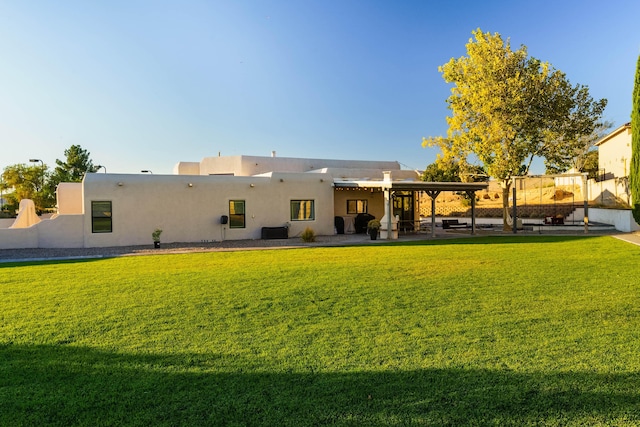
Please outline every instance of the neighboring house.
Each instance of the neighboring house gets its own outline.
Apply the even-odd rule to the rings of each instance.
[[[600,173],[604,179],[627,178],[629,174],[629,166],[632,153],[631,144],[631,123],[626,123],[613,131],[601,139],[595,144],[598,148],[599,167]]]
[[[437,196],[438,191],[452,189],[471,192],[486,188],[487,183],[424,183],[416,171],[402,170],[398,162],[280,158],[247,156],[211,157],[198,162],[180,162],[175,166],[173,175],[87,173],[81,183],[61,183],[57,189],[57,214],[35,225],[24,228],[0,229],[0,248],[63,247],[98,247],[152,244],[151,233],[157,228],[163,229],[162,242],[197,242],[263,238],[265,229],[285,230],[289,237],[299,236],[308,226],[318,235],[331,235],[337,232],[338,219],[345,223],[346,232],[352,231],[353,220],[362,212],[380,219],[383,225],[381,237],[396,238],[397,220],[407,228],[415,227],[419,222],[417,195],[424,190]]]
[[[624,207],[630,205],[630,197],[628,177],[632,153],[631,144],[631,123],[626,123],[604,137],[597,142],[599,163],[599,171],[595,180],[589,180],[588,197],[590,201],[599,205],[609,207]]]

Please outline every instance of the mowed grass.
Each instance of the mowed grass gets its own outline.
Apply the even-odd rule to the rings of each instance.
[[[164,425],[295,426],[328,425],[352,426],[447,425],[640,425],[640,248],[609,237],[535,237],[530,236],[469,239],[420,243],[131,257],[113,259],[0,265],[0,425]]]

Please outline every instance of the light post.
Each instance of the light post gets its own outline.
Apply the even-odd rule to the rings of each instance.
[[[141,170],[141,173],[147,173],[152,174],[154,173],[150,170]]]
[[[104,171],[105,175],[107,173],[107,169],[106,167],[102,165],[98,165],[98,167],[97,165],[95,170],[96,174],[99,170],[99,169],[103,168],[105,172]]]
[[[40,162],[41,164],[41,191],[45,190],[44,189],[44,162],[40,159],[29,159],[29,162],[33,163]]]

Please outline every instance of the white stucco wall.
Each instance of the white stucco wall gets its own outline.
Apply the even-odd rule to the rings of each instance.
[[[15,218],[0,218],[0,229],[3,229],[8,228],[12,225],[15,220]]]
[[[57,210],[57,214],[83,214],[82,191],[82,183],[59,183],[56,190]]]
[[[200,163],[200,174],[204,175],[217,174],[227,174],[239,176],[251,176],[274,171],[296,173],[307,172],[327,168],[350,170],[360,169],[377,171],[386,170],[400,170],[399,162],[391,161],[336,160],[332,159],[312,159],[277,157],[245,156],[223,156],[221,157],[206,157]]]
[[[17,228],[13,229],[9,228],[5,229],[0,229],[0,249],[34,248],[38,248],[38,233],[36,228],[37,224],[33,226],[25,228]]]
[[[631,210],[611,209],[589,208],[589,222],[596,222],[613,225],[615,226],[616,230],[624,232],[631,232],[640,230],[640,227],[636,223],[633,217]]]
[[[268,176],[254,177],[210,176],[88,174],[84,181],[84,243],[84,247],[95,247],[152,244],[151,233],[156,228],[163,229],[161,242],[185,242],[216,241],[231,239],[261,239],[261,228],[290,225],[290,236],[299,235],[308,225],[319,235],[333,234],[334,229],[333,194],[332,180],[327,175],[275,173]],[[112,233],[91,233],[91,201],[112,201]],[[246,204],[246,229],[232,229],[227,225],[220,225],[220,216],[229,214],[229,200],[244,200]],[[315,200],[315,221],[290,221],[290,200]]]
[[[42,248],[71,248],[83,246],[83,236],[84,214],[69,214],[67,215],[57,215],[49,219],[42,220],[36,227],[38,234],[38,245]]]
[[[588,199],[593,202],[605,206],[620,206],[620,204],[625,204],[629,205],[631,202],[631,198],[628,180],[624,179],[611,179],[597,182],[591,178],[588,182]]]
[[[173,174],[190,175],[200,175],[200,162],[180,162],[175,165],[173,170]]]
[[[62,248],[83,247],[83,230],[84,216],[80,214],[75,215],[55,215],[51,219],[45,218],[38,223],[26,228],[10,229],[0,229],[0,249],[35,248]]]
[[[351,213],[347,213],[347,200],[367,200],[368,206],[368,212],[380,220],[384,214],[384,197],[383,192],[377,190],[373,192],[369,189],[354,189],[336,189],[334,196],[335,212],[335,216],[356,216],[356,214]]]

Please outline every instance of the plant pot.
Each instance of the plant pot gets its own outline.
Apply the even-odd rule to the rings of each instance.
[[[369,229],[369,233],[371,240],[377,240],[378,232],[378,230],[376,229]]]
[[[154,248],[160,248],[160,243],[159,241],[155,241],[154,244]]]

